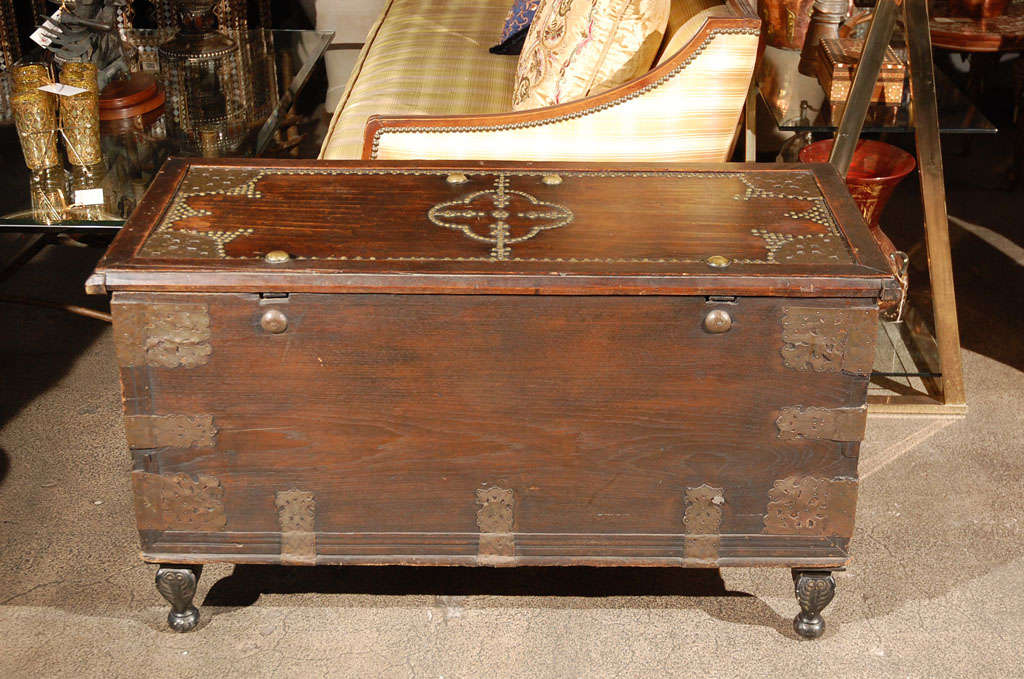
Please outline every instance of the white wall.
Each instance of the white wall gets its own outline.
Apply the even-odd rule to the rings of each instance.
[[[332,46],[325,55],[325,59],[328,79],[328,88],[325,106],[326,111],[333,112],[344,89],[358,56],[361,46],[368,32],[384,8],[388,0],[316,0],[316,29],[321,30],[331,30],[335,32],[333,46],[346,45],[343,50]]]

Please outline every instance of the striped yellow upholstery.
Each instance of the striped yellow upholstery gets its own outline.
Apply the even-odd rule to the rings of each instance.
[[[730,9],[724,5],[713,5],[699,11],[691,17],[676,26],[673,30],[666,33],[666,37],[661,46],[661,52],[654,64],[659,65],[669,60],[680,50],[687,45],[702,27],[708,18],[717,17],[730,17]]]
[[[457,130],[381,129],[373,159],[436,159],[545,160],[627,162],[721,162],[727,160],[752,73],[758,36],[752,31],[714,33],[691,60],[639,96],[625,98],[607,107],[570,117],[554,117],[532,125],[500,129],[483,126]],[[372,115],[447,115],[510,112],[517,58],[488,54],[487,47],[496,42],[511,0],[390,0],[381,21],[372,31],[333,120],[320,157],[330,159],[356,159],[362,156],[366,121]],[[674,0],[666,40],[706,8],[722,4],[722,0]],[[685,26],[685,30],[699,30],[703,17]]]
[[[669,18],[668,27],[665,33],[665,42],[671,40],[674,34],[690,19],[702,11],[723,4],[723,0],[672,0]]]
[[[379,136],[378,159],[443,159],[546,160],[613,162],[726,162],[751,78],[758,38],[755,33],[717,34],[687,66],[643,95],[585,115],[517,129],[444,132],[385,132]]]
[[[366,120],[373,114],[445,115],[502,112],[510,111],[517,57],[489,54],[488,48],[497,43],[512,0],[391,0],[377,25],[373,28],[332,121],[321,157],[331,159],[352,159],[361,157]]]

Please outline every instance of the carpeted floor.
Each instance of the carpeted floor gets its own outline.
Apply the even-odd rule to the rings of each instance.
[[[1021,677],[1024,632],[1024,267],[1020,193],[959,187],[950,196],[956,266],[970,411],[966,418],[871,418],[861,460],[862,487],[851,568],[838,576],[838,597],[825,613],[829,629],[819,642],[798,642],[789,625],[797,608],[787,570],[727,569],[721,572],[629,569],[290,568],[209,566],[199,585],[202,625],[193,634],[176,635],[165,628],[166,607],[151,585],[154,568],[138,562],[111,334],[103,323],[41,308],[0,303],[0,583],[0,677],[782,677]],[[0,295],[27,294],[103,307],[79,292],[99,250],[52,246],[0,289]],[[896,242],[916,240],[920,222],[913,185],[902,190],[888,216]],[[966,163],[952,167],[951,175],[972,174]]]

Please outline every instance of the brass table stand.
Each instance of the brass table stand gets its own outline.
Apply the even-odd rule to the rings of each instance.
[[[935,333],[941,377],[938,384],[938,393],[869,397],[869,411],[878,413],[963,415],[967,408],[964,388],[939,131],[939,125],[927,0],[878,0],[860,61],[856,68],[848,99],[837,133],[830,161],[843,177],[847,174],[869,107],[871,95],[895,27],[898,12],[902,11],[906,30],[914,128],[924,215],[925,237],[933,303]]]

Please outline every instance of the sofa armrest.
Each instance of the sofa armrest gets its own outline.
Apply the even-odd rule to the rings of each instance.
[[[371,116],[365,128],[362,159],[378,159],[609,160],[621,161],[672,160],[723,162],[726,158],[751,79],[760,22],[745,0],[729,0],[735,16],[709,18],[693,38],[671,59],[639,78],[607,92],[573,102],[545,108],[496,114],[461,116]]]

